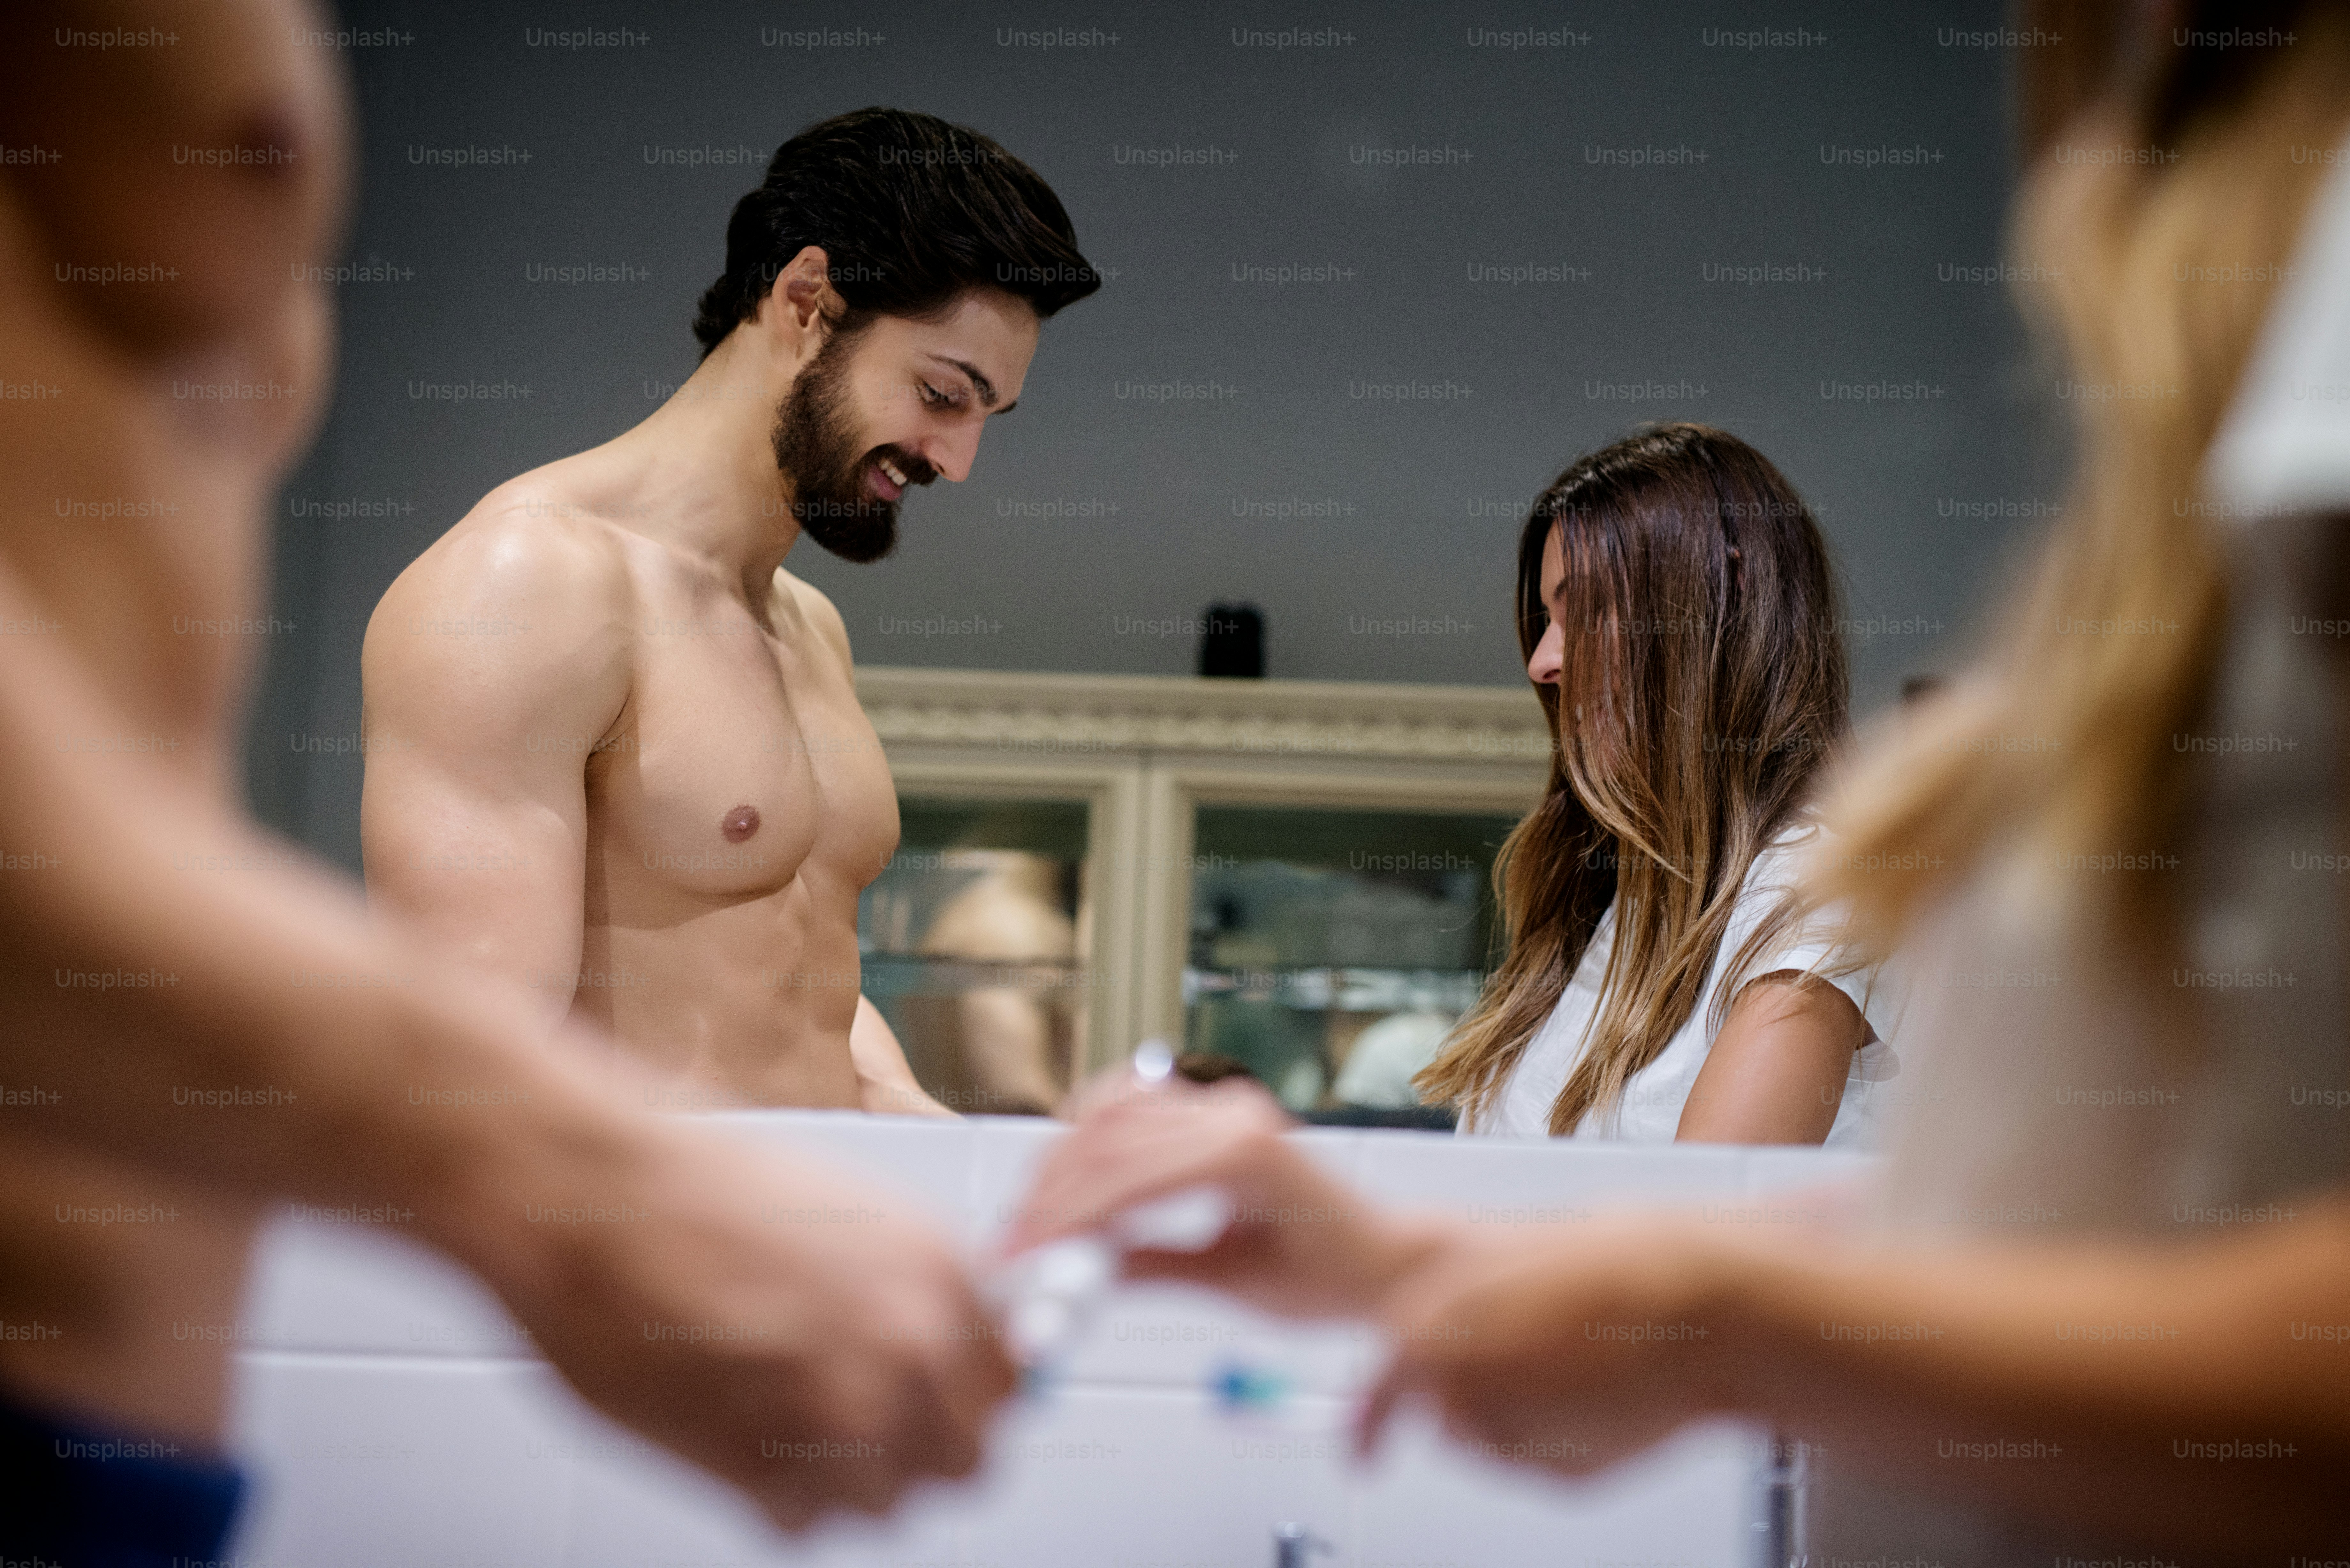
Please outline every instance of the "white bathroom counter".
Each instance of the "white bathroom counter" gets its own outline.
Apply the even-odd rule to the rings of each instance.
[[[1607,1474],[1572,1483],[1468,1456],[1420,1423],[1402,1423],[1369,1468],[1347,1458],[1351,1400],[1381,1358],[1375,1333],[1354,1325],[1287,1325],[1184,1286],[1131,1286],[1104,1304],[1048,1393],[1007,1407],[980,1477],[922,1493],[888,1524],[846,1524],[797,1542],[772,1532],[737,1494],[600,1417],[574,1397],[489,1293],[457,1269],[386,1229],[287,1217],[261,1245],[239,1329],[234,1440],[259,1483],[233,1562],[328,1568],[691,1568],[778,1563],[939,1568],[1257,1568],[1273,1563],[1272,1527],[1296,1520],[1338,1548],[1317,1561],[1347,1568],[1495,1568],[1592,1558],[1734,1566],[1752,1560],[1764,1433],[1734,1422],[1705,1423]],[[1412,1132],[1315,1128],[1296,1135],[1339,1175],[1379,1199],[1431,1209],[1474,1224],[1575,1223],[1612,1207],[1667,1203],[1725,1211],[1822,1181],[1864,1178],[1872,1161],[1814,1149],[1506,1142]],[[1031,1118],[918,1119],[785,1111],[723,1114],[713,1124],[832,1157],[981,1249],[1021,1199],[1032,1168],[1060,1127]],[[1280,1378],[1291,1393],[1270,1411],[1235,1417],[1210,1393],[1210,1379],[1234,1366]]]

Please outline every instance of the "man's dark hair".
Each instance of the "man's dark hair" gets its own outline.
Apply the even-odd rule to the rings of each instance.
[[[779,147],[761,185],[738,202],[728,225],[725,273],[702,296],[693,327],[705,358],[739,323],[753,317],[782,271],[805,246],[819,246],[827,255],[831,283],[850,311],[835,329],[855,330],[877,316],[922,317],[939,311],[968,288],[984,286],[1011,293],[1045,318],[1099,288],[1100,276],[1076,248],[1072,223],[1052,189],[1034,171],[987,136],[923,113],[870,107],[813,124]]]

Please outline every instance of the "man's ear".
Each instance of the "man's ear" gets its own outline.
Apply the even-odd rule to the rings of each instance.
[[[812,245],[803,247],[777,275],[770,293],[761,306],[760,325],[790,339],[801,339],[803,348],[812,348],[826,334],[828,323],[845,314],[847,306],[829,282],[829,258],[823,248]]]

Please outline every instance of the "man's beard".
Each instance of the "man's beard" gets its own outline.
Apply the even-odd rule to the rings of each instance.
[[[871,563],[890,555],[897,543],[898,504],[872,495],[866,487],[866,474],[879,459],[889,459],[908,478],[908,484],[928,483],[936,472],[928,463],[889,444],[858,452],[848,408],[847,369],[858,333],[834,329],[797,379],[778,410],[773,443],[779,472],[792,493],[791,509],[804,534],[827,551],[853,563]]]

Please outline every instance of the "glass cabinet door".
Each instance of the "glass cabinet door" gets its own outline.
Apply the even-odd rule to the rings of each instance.
[[[900,848],[860,898],[858,930],[865,991],[895,1031],[917,1080],[941,1104],[968,1114],[1049,1114],[1066,1092],[1084,1058],[1091,982],[1088,809],[1083,802],[902,797]]]
[[[1320,807],[1201,805],[1194,816],[1189,954],[1182,976],[1187,1065],[1196,1075],[1242,1069],[1264,1081],[1290,1109],[1334,1120],[1397,1120],[1429,1125],[1449,1122],[1449,1113],[1420,1106],[1410,1082],[1475,999],[1502,937],[1491,887],[1494,855],[1517,818],[1504,815]]]

